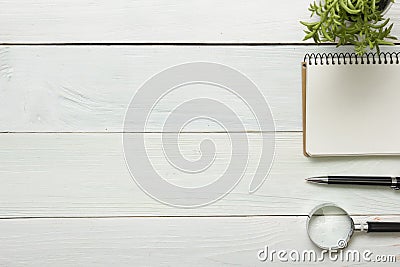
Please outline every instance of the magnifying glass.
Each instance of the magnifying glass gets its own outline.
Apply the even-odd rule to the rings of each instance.
[[[315,245],[323,249],[331,250],[334,249],[341,249],[346,247],[351,237],[355,231],[368,232],[400,232],[400,222],[368,222],[359,224],[355,224],[353,220],[345,210],[332,203],[326,203],[316,207],[311,211],[307,221],[307,232],[310,239]]]

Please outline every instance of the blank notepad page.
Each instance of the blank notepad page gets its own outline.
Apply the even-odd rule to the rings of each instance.
[[[339,64],[334,65],[307,65],[305,99],[305,152],[311,156],[334,155],[365,155],[400,154],[400,64]]]

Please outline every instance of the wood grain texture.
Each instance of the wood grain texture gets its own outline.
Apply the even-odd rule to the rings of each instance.
[[[44,0],[25,0],[16,2],[11,0],[0,0],[0,7],[1,12],[0,21],[0,43],[123,43],[130,42],[145,43],[149,42],[166,43],[189,42],[193,43],[206,42],[231,43],[300,43],[304,36],[303,27],[298,21],[309,19],[309,13],[307,9],[311,0],[292,0],[289,5],[284,1],[262,0],[249,1],[231,0],[214,1],[210,0],[198,1],[193,0],[185,1],[175,0],[166,2],[161,0],[139,1],[120,0],[111,2],[106,0],[93,1],[87,0],[60,0],[55,3]],[[400,36],[400,6],[396,3],[387,14],[396,23],[392,34]]]
[[[268,246],[268,250],[302,251],[314,249],[319,256],[320,250],[309,241],[305,229],[306,217],[254,217],[252,218],[147,218],[69,219],[0,220],[2,250],[0,256],[0,264],[4,266],[50,266],[54,265],[61,266],[223,266],[282,266],[276,255],[273,261],[268,260],[264,262],[258,260],[258,252]],[[356,234],[350,242],[349,250],[359,250],[361,254],[366,250],[372,251],[371,260],[380,255],[394,255],[399,262],[399,234]],[[365,266],[369,264],[365,261],[333,262],[327,257],[324,262],[324,266]],[[355,221],[376,220],[399,220],[399,217],[355,217]],[[319,267],[322,262],[297,262],[301,267],[310,264]]]
[[[182,47],[170,46],[89,46],[85,47],[67,46],[23,46],[14,47],[0,46],[0,131],[5,132],[122,132],[125,113],[130,100],[144,82],[154,75],[165,69],[178,64],[189,62],[213,62],[223,64],[240,71],[256,84],[270,106],[274,118],[276,131],[302,131],[301,107],[301,71],[300,64],[306,52],[338,52],[351,51],[351,48],[336,49],[332,47],[266,46],[260,47],[242,47],[186,46]],[[225,104],[237,113],[240,120],[248,131],[256,131],[260,129],[253,115],[241,99],[229,92],[213,86],[194,85],[184,87],[174,93],[162,98],[151,114],[146,132],[163,132],[163,122],[172,112],[178,122],[181,116],[186,115],[173,110],[177,105],[194,98],[207,97]],[[199,121],[184,130],[197,132],[212,131],[221,131],[220,127],[206,121]],[[232,119],[226,118],[228,130],[239,128]],[[139,102],[134,111],[146,116],[146,111]],[[258,96],[252,94],[247,101],[256,101]],[[398,47],[394,47],[383,51],[394,51]]]
[[[332,46],[299,45],[304,35],[299,21],[308,19],[308,0],[277,1],[267,0],[243,1],[238,0],[198,1],[61,0],[55,2],[44,0],[0,1],[0,43],[9,45],[0,45],[0,133],[0,209],[0,266],[232,266],[264,266],[272,263],[258,261],[256,253],[267,245],[272,249],[313,249],[305,230],[306,215],[316,205],[326,202],[335,202],[351,213],[356,221],[375,220],[400,221],[399,193],[388,188],[323,186],[305,184],[304,177],[325,174],[353,174],[400,175],[398,157],[305,158],[302,153],[301,126],[301,103],[300,62],[306,52],[335,52],[352,51],[349,47],[337,49]],[[122,136],[124,114],[131,98],[146,80],[168,67],[194,61],[208,61],[227,65],[245,74],[257,85],[269,104],[273,114],[277,131],[275,160],[267,180],[255,194],[249,194],[249,184],[258,164],[261,141],[254,119],[248,109],[235,97],[209,87],[193,87],[166,98],[154,109],[147,132],[163,132],[163,122],[180,100],[207,96],[233,107],[249,134],[249,162],[243,178],[233,191],[220,201],[198,209],[180,209],[161,204],[147,195],[133,182],[124,160]],[[215,124],[200,121],[190,125],[180,137],[180,150],[187,159],[197,159],[200,155],[199,143],[206,138],[212,140],[216,148],[216,159],[209,171],[195,175],[185,175],[172,169],[162,153],[159,133],[146,133],[148,154],[156,170],[169,182],[183,186],[200,186],[218,177],[230,159],[230,144],[227,137]],[[356,235],[351,243],[350,249],[370,250],[375,254],[395,255],[399,261],[399,234]],[[393,34],[400,36],[400,4],[395,4],[388,14],[395,23]],[[336,265],[368,265],[364,263],[337,263]],[[226,46],[208,46],[204,43],[230,44]],[[135,111],[145,115],[145,111],[139,104]],[[228,126],[235,130],[238,126],[229,121]],[[391,52],[399,47],[382,49]],[[267,45],[250,47],[250,43]],[[87,44],[83,46],[69,45],[78,43]]]
[[[308,184],[304,181],[305,177],[328,174],[338,174],[400,175],[400,168],[397,157],[366,157],[322,158],[310,159],[302,155],[302,133],[277,133],[275,158],[271,171],[265,182],[257,192],[249,195],[249,185],[255,170],[258,165],[261,142],[259,134],[248,134],[249,146],[249,163],[242,179],[236,187],[221,200],[202,208],[190,209],[175,208],[162,204],[145,194],[133,181],[125,164],[122,145],[122,134],[80,134],[76,133],[56,134],[0,134],[0,185],[0,217],[44,217],[83,216],[169,216],[176,215],[185,216],[200,215],[205,216],[228,215],[307,215],[313,207],[324,202],[335,202],[353,214],[400,214],[398,202],[400,193],[389,188],[362,187],[321,186]],[[182,155],[192,160],[199,157],[199,145],[201,140],[210,139],[216,146],[216,160],[208,170],[195,175],[182,173],[173,168],[163,155],[160,134],[146,134],[147,152],[155,170],[166,180],[180,186],[199,186],[204,185],[221,176],[230,160],[231,147],[227,134],[203,134],[188,133],[181,135],[179,143]],[[238,169],[234,171],[240,174],[242,170]],[[171,157],[172,163],[177,158]]]

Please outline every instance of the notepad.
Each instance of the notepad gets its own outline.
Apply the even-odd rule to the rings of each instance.
[[[323,54],[318,56],[312,55],[307,55],[302,65],[303,93],[303,147],[305,156],[375,155],[400,155],[400,67],[397,54],[390,54],[368,55],[368,57],[360,58],[353,55],[349,56],[339,55],[327,55]]]

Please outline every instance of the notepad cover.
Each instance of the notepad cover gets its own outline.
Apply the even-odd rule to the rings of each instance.
[[[303,129],[304,155],[309,156],[371,155],[385,155],[400,154],[400,64],[329,64],[319,65],[303,63]]]

